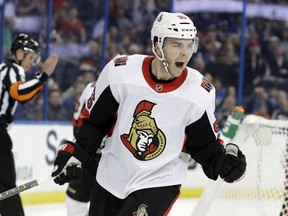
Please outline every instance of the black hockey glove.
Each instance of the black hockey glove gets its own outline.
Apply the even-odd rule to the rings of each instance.
[[[222,161],[222,162],[219,168],[219,172],[218,172],[221,178],[225,181],[229,183],[232,183],[236,181],[241,179],[241,177],[245,174],[246,168],[247,165],[245,156],[241,151],[236,144],[235,144],[230,143],[226,145],[224,158],[223,156]]]
[[[89,161],[89,157],[87,153],[80,146],[75,144],[72,142],[68,141],[64,141],[59,147],[58,152],[56,158],[54,162],[54,167],[52,173],[52,177],[55,177],[54,180],[55,183],[61,185],[65,184],[67,182],[71,182],[76,181],[80,179],[81,169],[81,163],[85,163]]]

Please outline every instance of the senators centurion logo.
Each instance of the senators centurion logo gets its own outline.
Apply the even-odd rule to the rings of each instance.
[[[126,147],[133,155],[133,156],[139,160],[144,161],[150,160],[155,158],[159,156],[163,151],[166,145],[166,139],[164,134],[158,127],[154,118],[151,117],[151,112],[153,108],[156,104],[145,100],[142,100],[137,106],[134,112],[132,125],[128,134],[121,135],[121,139],[123,143]]]
[[[133,212],[133,216],[148,216],[147,210],[146,209],[148,206],[144,204],[141,204],[138,208],[136,212]]]

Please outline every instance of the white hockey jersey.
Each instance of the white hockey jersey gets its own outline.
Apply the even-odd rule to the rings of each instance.
[[[108,135],[97,172],[97,180],[100,185],[117,197],[122,199],[128,196],[131,192],[145,188],[182,184],[187,172],[189,154],[199,163],[203,166],[204,171],[209,178],[216,179],[218,175],[214,173],[213,160],[224,152],[219,139],[219,132],[214,114],[215,104],[215,91],[211,83],[197,71],[187,67],[180,77],[168,82],[158,81],[151,73],[150,66],[154,57],[141,55],[133,55],[131,56],[120,56],[109,62],[103,70],[96,84],[96,91],[91,96],[91,104],[82,113],[82,119],[79,123],[80,128],[78,142],[89,151],[93,151],[99,147],[94,144],[99,143],[103,136]]]

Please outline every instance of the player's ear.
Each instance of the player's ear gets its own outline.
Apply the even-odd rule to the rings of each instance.
[[[156,42],[155,45],[156,51],[160,52],[160,47],[158,42]]]
[[[155,45],[155,50],[157,54],[157,55],[161,57],[162,55],[160,50],[160,46],[158,42],[156,42]]]

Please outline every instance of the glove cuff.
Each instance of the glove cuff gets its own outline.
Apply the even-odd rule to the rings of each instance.
[[[73,156],[78,159],[81,163],[86,163],[90,160],[90,156],[88,154],[79,143],[75,143],[75,148]]]
[[[69,141],[66,141],[60,145],[58,149],[58,152],[68,152],[69,154],[74,155],[75,146],[74,143],[73,143]]]
[[[82,163],[87,163],[90,159],[90,158],[87,152],[83,149],[79,143],[74,143],[70,141],[64,141],[60,146],[59,145],[58,152],[64,152],[68,153],[72,156],[74,157]]]

